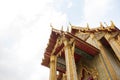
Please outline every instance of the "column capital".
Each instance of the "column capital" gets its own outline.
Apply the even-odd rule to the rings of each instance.
[[[67,46],[73,46],[74,42],[75,42],[74,38],[72,38],[68,39],[64,37],[63,40],[64,45]]]
[[[55,62],[56,60],[56,56],[55,55],[51,55],[50,58],[50,62]]]

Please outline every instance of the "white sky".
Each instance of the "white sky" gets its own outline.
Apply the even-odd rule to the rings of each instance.
[[[46,0],[0,0],[0,80],[49,80],[49,69],[45,67],[40,65],[43,57],[44,51],[47,45],[49,38],[51,30],[50,26],[50,22],[55,28],[60,29],[62,25],[65,28],[69,23],[70,22],[74,25],[83,24],[82,26],[86,25],[87,21],[91,26],[91,27],[98,26],[100,21],[104,23],[105,22],[107,22],[109,26],[110,19],[111,20],[113,20],[120,29],[120,23],[119,25],[120,18],[119,1],[115,0],[87,0],[83,1],[75,0]],[[81,4],[83,5],[78,5]]]

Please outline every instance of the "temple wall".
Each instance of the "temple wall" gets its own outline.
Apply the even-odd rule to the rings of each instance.
[[[91,60],[85,59],[84,58],[80,59],[80,61],[77,65],[77,66],[78,80],[80,80],[81,74],[82,76],[82,70],[81,72],[82,67],[85,67],[83,65],[87,66],[88,70],[93,70],[91,71],[95,74],[92,75],[96,75],[98,78],[98,80],[108,80],[109,79],[108,74],[104,65],[103,60],[101,54],[100,54],[96,56]],[[98,47],[96,43],[96,41],[94,41],[93,36],[94,35],[90,35],[90,37],[85,41],[96,47]],[[95,71],[97,72],[94,72]]]
[[[80,80],[82,73],[81,69],[83,68],[81,67],[85,67],[81,65],[89,66],[87,67],[90,69],[94,69],[95,70],[96,69],[98,73],[98,80],[106,80],[110,79],[110,76],[112,76],[107,67],[107,64],[102,54],[100,52],[100,54],[96,56],[91,60],[83,59],[85,58],[80,59],[80,61],[77,65],[78,80],[79,79]],[[112,49],[112,48],[105,47],[104,44],[103,45],[98,39],[98,43],[99,41],[101,45],[102,44],[102,46],[105,52],[105,54],[108,58],[110,62],[111,66],[112,64],[113,70],[114,70],[118,80],[120,80],[120,76],[119,78],[120,74],[120,62],[116,56],[113,50]],[[99,49],[99,45],[98,44],[96,39],[95,41],[95,38],[93,34],[89,35],[91,36],[85,41],[87,42],[95,47]],[[119,42],[119,37],[118,40]]]
[[[120,74],[120,63],[117,58],[114,52],[111,48],[108,48],[104,47],[107,53],[107,55],[109,59],[109,60],[112,65],[117,76],[117,79],[120,80],[120,76],[119,78]]]
[[[83,68],[81,67],[87,67],[88,71],[91,71],[93,74],[93,76],[97,76],[98,78],[98,80],[108,80],[107,74],[104,73],[106,73],[101,61],[99,58],[99,55],[93,58],[95,59],[92,60],[88,60],[84,59],[86,60],[82,59],[81,60],[77,65],[78,79],[79,80],[81,80],[82,73],[81,69]],[[97,80],[97,79],[96,78],[96,80]]]

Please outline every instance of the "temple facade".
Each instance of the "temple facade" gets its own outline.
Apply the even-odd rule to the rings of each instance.
[[[50,68],[50,73],[49,80],[120,80],[120,30],[116,27],[112,21],[111,20],[111,24],[112,25],[104,27],[100,22],[100,26],[96,28],[89,28],[89,25],[86,26],[88,27],[82,27],[70,25],[70,28],[67,29],[67,31],[59,30],[52,28],[52,29],[48,44],[46,48],[44,53],[44,57],[41,64],[49,68]]]

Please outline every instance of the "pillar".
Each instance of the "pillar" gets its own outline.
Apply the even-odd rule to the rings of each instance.
[[[77,80],[77,76],[75,63],[74,58],[74,53],[73,49],[74,51],[74,47],[70,42],[70,40],[69,42],[66,38],[64,41],[65,48],[64,46],[65,55],[66,65],[66,70],[67,80]]]
[[[56,61],[57,59],[55,55],[51,55],[50,58],[50,75],[49,80],[57,80],[56,73]]]

